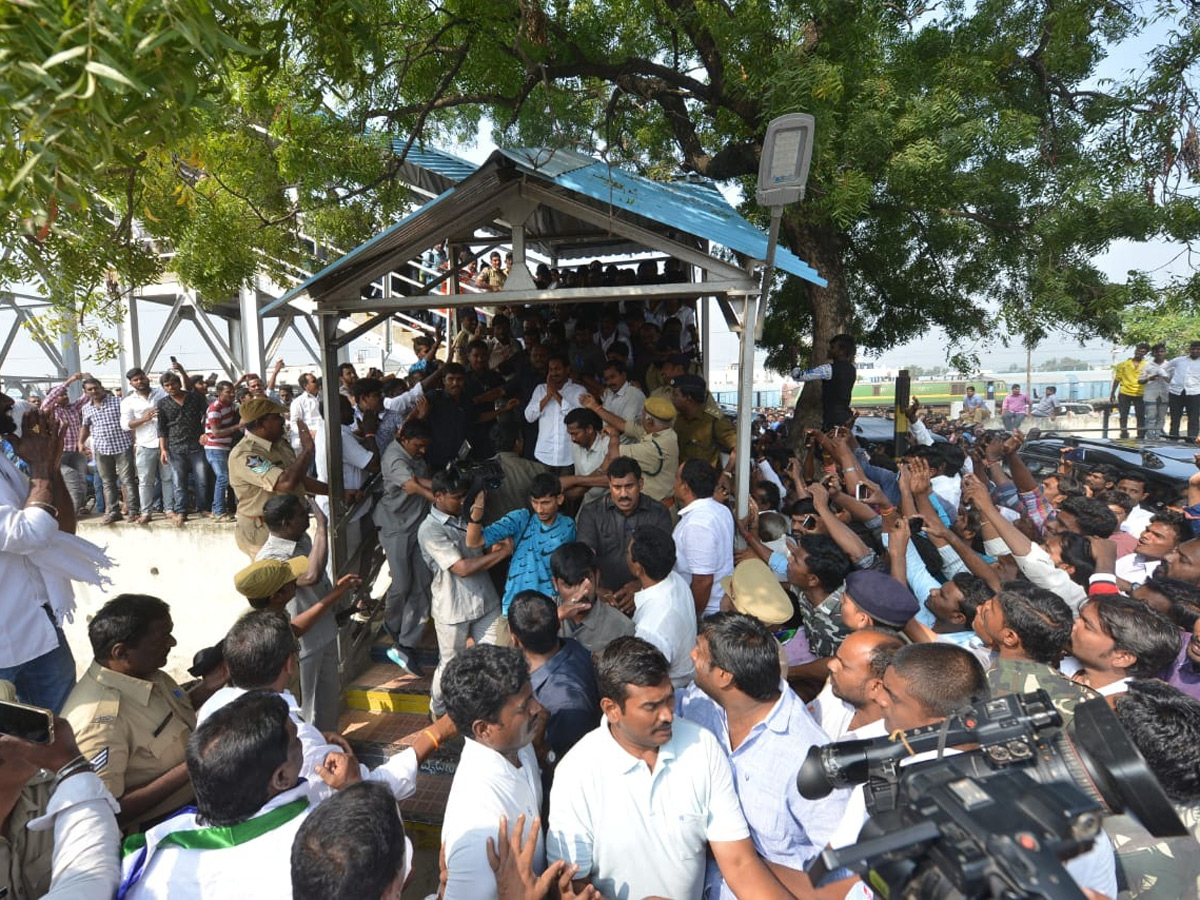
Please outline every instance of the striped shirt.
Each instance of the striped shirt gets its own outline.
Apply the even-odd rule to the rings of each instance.
[[[83,406],[81,414],[81,423],[89,428],[94,453],[104,455],[116,455],[129,451],[132,446],[131,433],[121,427],[121,401],[115,394],[107,392],[100,404],[89,402]]]
[[[57,400],[67,392],[67,383],[63,384],[49,390],[43,400],[42,408],[51,410],[58,421],[62,430],[64,453],[77,453],[78,439],[82,424],[81,417],[82,406],[90,401],[86,395],[82,395],[79,399],[68,402],[66,406],[59,406]]]
[[[205,423],[206,449],[221,450],[231,450],[234,434],[229,434],[223,437],[216,437],[215,432],[220,429],[226,429],[240,421],[236,405],[232,404],[225,405],[218,399],[208,406]]]

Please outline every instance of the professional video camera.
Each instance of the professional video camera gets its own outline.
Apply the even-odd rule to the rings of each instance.
[[[855,845],[822,853],[807,869],[815,885],[836,868],[847,867],[860,874],[884,897],[1079,898],[1082,894],[1060,862],[1087,850],[1100,830],[1104,813],[1130,812],[1155,836],[1183,835],[1187,832],[1167,797],[1104,698],[1077,705],[1072,727],[1065,729],[1045,690],[981,701],[942,723],[872,740],[850,741],[811,748],[797,776],[798,791],[809,800],[822,798],[835,788],[863,784],[870,818]],[[905,759],[929,751],[936,757],[903,766]],[[942,756],[945,749],[974,744],[978,749]]]
[[[495,459],[481,461],[469,460],[471,446],[468,441],[464,441],[455,460],[446,464],[446,471],[453,475],[458,484],[466,486],[466,495],[463,507],[467,509],[481,490],[498,490],[503,482],[505,473],[501,464]]]

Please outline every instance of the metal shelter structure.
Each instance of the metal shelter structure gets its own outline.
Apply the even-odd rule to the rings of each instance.
[[[322,371],[335,372],[339,350],[356,337],[407,310],[482,305],[531,306],[637,300],[652,305],[665,298],[715,298],[731,330],[740,333],[743,394],[753,379],[755,330],[761,286],[756,269],[766,257],[768,237],[740,216],[710,182],[658,182],[623,171],[584,154],[566,150],[517,149],[496,151],[479,167],[451,155],[414,147],[408,151],[400,177],[429,199],[422,207],[261,309],[264,316],[290,309],[316,318]],[[530,252],[556,262],[649,253],[671,256],[691,269],[691,281],[664,284],[538,289],[528,266]],[[396,275],[411,269],[412,261],[443,240],[452,261],[464,247],[477,254],[510,245],[515,261],[503,289],[485,296],[459,292],[456,266],[425,283]],[[341,571],[346,552],[340,443],[326,441],[329,456],[331,556],[334,571]],[[740,504],[749,494],[750,404],[739,405],[737,484]],[[809,264],[780,248],[775,266],[823,287],[825,282]],[[338,409],[338,379],[326,377],[323,384],[325,410]],[[343,321],[353,315],[361,321],[347,330]],[[707,322],[701,321],[702,342],[707,337]],[[450,293],[437,293],[446,282]]]

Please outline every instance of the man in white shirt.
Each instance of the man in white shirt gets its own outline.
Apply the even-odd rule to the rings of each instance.
[[[134,900],[153,898],[192,900],[211,897],[254,897],[263,900],[291,900],[290,850],[297,831],[319,796],[311,783],[298,778],[303,765],[302,746],[284,700],[277,693],[256,690],[243,695],[211,715],[194,733],[188,745],[188,770],[196,795],[196,807],[187,807],[145,832],[144,846],[123,858],[121,896]],[[336,788],[358,780],[358,769],[349,756],[334,753],[329,756],[321,774]]]
[[[633,617],[635,635],[654,645],[668,660],[672,685],[676,688],[683,688],[691,681],[695,671],[691,655],[696,643],[697,629],[695,612],[690,590],[678,573],[674,571],[676,551],[675,543],[669,533],[653,526],[644,526],[634,532],[628,551],[628,564],[633,577],[640,586],[634,597],[635,611]]]
[[[841,643],[829,661],[829,677],[823,689],[808,707],[817,722],[833,741],[867,739],[886,734],[883,722],[883,708],[877,701],[885,672],[895,654],[905,643],[896,635],[873,628],[867,628],[850,634]]]
[[[290,623],[283,613],[268,609],[250,611],[235,622],[221,643],[223,658],[229,672],[230,684],[216,691],[197,712],[197,728],[219,710],[250,691],[271,691],[284,699],[301,744],[303,760],[300,775],[312,784],[315,796],[325,798],[333,791],[321,781],[320,772],[329,754],[345,752],[344,743],[332,744],[321,731],[305,718],[295,697],[288,688],[299,671],[298,646]],[[443,717],[424,730],[404,738],[405,748],[374,770],[359,765],[360,779],[378,782],[387,787],[398,802],[415,793],[418,767],[441,743],[454,735],[454,727]]]
[[[1164,372],[1171,374],[1168,386],[1168,406],[1170,418],[1169,439],[1179,440],[1180,420],[1185,409],[1188,417],[1187,434],[1189,442],[1194,440],[1200,432],[1200,341],[1191,341],[1188,355],[1175,358],[1165,365]]]
[[[440,686],[448,715],[466,740],[446,804],[442,835],[446,873],[444,900],[494,900],[497,896],[495,877],[488,863],[487,838],[494,837],[500,817],[506,817],[511,828],[523,814],[527,824],[540,814],[542,797],[541,774],[531,742],[546,712],[533,695],[528,666],[521,649],[480,644],[458,655],[445,668]],[[536,875],[545,869],[545,848],[539,831],[532,864]]]
[[[111,565],[99,547],[75,536],[75,508],[57,462],[62,451],[62,434],[58,421],[50,411],[31,410],[24,401],[18,409],[10,396],[0,393],[0,431],[30,468],[28,478],[6,457],[0,453],[0,622],[0,679],[14,683],[20,701],[52,710],[60,711],[75,683],[75,663],[60,624],[75,608],[72,579],[99,585],[102,579],[101,567]],[[14,414],[22,417],[20,436]]]
[[[1128,495],[1135,505],[1126,516],[1120,527],[1137,539],[1154,516],[1156,511],[1142,504],[1149,499],[1145,477],[1132,473],[1126,473],[1121,475],[1116,484],[1116,489]]]
[[[603,432],[604,423],[600,416],[590,409],[581,407],[568,412],[564,420],[572,445],[571,449],[574,474],[562,476],[562,485],[567,499],[580,502],[580,506],[603,498],[607,493],[607,477],[603,469],[607,462],[610,439]]]
[[[601,399],[603,408],[626,422],[636,422],[640,420],[646,397],[640,389],[629,381],[627,368],[624,362],[609,360],[603,370],[603,376],[606,387]],[[631,443],[635,439],[623,436],[622,443]]]
[[[653,896],[690,900],[701,897],[708,849],[729,889],[737,896],[766,900],[791,896],[757,856],[734,788],[729,760],[710,731],[674,715],[674,695],[666,659],[654,646],[635,636],[614,639],[597,659],[597,678],[604,720],[599,727],[583,737],[558,765],[552,790],[546,857],[578,865],[576,889],[590,883],[605,897],[638,898]]]
[[[320,383],[316,375],[304,372],[299,378],[301,393],[293,399],[290,406],[291,442],[294,450],[299,454],[300,448],[298,422],[304,422],[313,436],[319,448],[323,448],[322,439],[324,432],[324,417],[321,410],[320,395]],[[324,456],[323,452],[317,456]]]
[[[125,374],[132,390],[122,398],[120,406],[121,427],[132,432],[139,488],[144,513],[173,509],[174,500],[174,481],[170,464],[161,464],[157,420],[157,403],[167,396],[161,387],[151,385],[150,379],[141,368],[132,368]]]
[[[582,406],[581,397],[587,391],[584,387],[570,380],[568,375],[569,363],[565,353],[555,352],[550,355],[545,383],[534,388],[531,398],[525,410],[525,421],[538,424],[538,433],[534,453],[535,459],[552,468],[555,474],[562,474],[573,465],[572,444],[566,427],[565,416],[571,410]]]
[[[678,468],[674,489],[674,494],[680,518],[673,533],[677,548],[676,570],[690,586],[697,618],[717,612],[724,592],[720,580],[733,573],[734,522],[731,510],[711,498],[717,482],[716,471],[702,460],[689,459]]]

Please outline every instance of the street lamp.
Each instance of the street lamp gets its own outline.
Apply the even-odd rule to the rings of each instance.
[[[780,224],[784,207],[803,199],[811,160],[815,121],[812,115],[793,112],[776,118],[769,123],[763,143],[756,194],[757,203],[771,210],[771,217],[762,287],[758,298],[746,297],[743,313],[740,357],[736,485],[738,516],[743,517],[748,513],[752,402],[753,396],[755,344],[761,339],[773,271]]]

